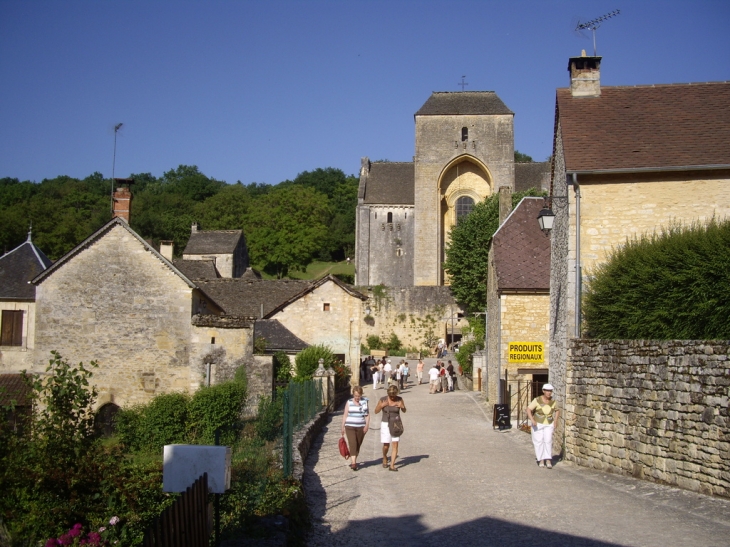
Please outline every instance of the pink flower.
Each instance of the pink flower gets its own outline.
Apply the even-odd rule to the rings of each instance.
[[[106,527],[100,527],[98,531],[99,533],[103,533],[106,529]]]
[[[90,532],[88,535],[88,540],[90,545],[100,545],[101,540],[101,536],[98,533],[94,532]]]
[[[114,516],[110,519],[109,524],[113,526],[114,526],[119,523],[120,520],[118,516]]]
[[[44,547],[56,547],[58,544],[57,540],[55,538],[51,538],[49,539],[48,539]]]

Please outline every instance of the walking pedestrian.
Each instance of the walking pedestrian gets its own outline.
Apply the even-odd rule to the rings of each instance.
[[[439,361],[440,369],[439,371],[440,375],[441,392],[445,393],[448,391],[448,387],[446,369],[443,363]]]
[[[353,386],[352,397],[345,406],[342,422],[341,435],[346,436],[351,459],[350,468],[354,471],[358,471],[357,462],[357,458],[365,435],[369,428],[370,417],[368,403],[368,399],[363,396],[363,391],[362,386]]]
[[[401,360],[401,361],[397,369],[397,373],[396,377],[399,389],[401,392],[404,388],[404,379],[405,369],[404,360]]]
[[[446,368],[446,375],[448,386],[448,391],[453,392],[454,390],[454,368],[450,359]]]
[[[532,439],[539,467],[552,469],[552,440],[554,429],[554,424],[557,420],[559,416],[559,409],[556,408],[556,401],[552,398],[554,387],[549,383],[543,385],[543,395],[535,398],[527,407],[527,415],[532,424]]]
[[[422,359],[419,359],[418,362],[416,371],[417,373],[418,385],[421,385],[422,380],[423,376],[423,372],[424,364]]]
[[[377,365],[374,365],[371,370],[372,371],[373,389],[373,390],[377,390],[379,388],[380,374],[379,369]]]
[[[385,384],[386,382],[386,388],[390,383],[391,379],[392,367],[391,360],[389,359],[388,358],[383,367],[384,378]]]
[[[403,379],[403,383],[404,387],[408,387],[408,381],[410,374],[410,370],[409,366],[408,361],[405,361],[404,364]]]
[[[397,423],[400,423],[400,412],[406,413],[406,408],[402,397],[398,396],[399,391],[396,385],[388,388],[388,396],[380,399],[375,409],[375,413],[383,412],[380,432],[383,445],[383,467],[388,468],[392,471],[399,471],[395,466],[398,453],[400,434],[394,436],[392,433],[396,432]],[[390,460],[390,467],[388,464],[388,452],[392,443],[393,448]]]
[[[440,371],[437,363],[434,363],[429,371],[429,378],[430,382],[429,394],[434,394],[438,392],[439,377]]]

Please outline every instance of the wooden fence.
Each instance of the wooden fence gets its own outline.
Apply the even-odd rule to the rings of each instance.
[[[208,476],[206,472],[199,478],[169,507],[165,510],[145,532],[143,543],[143,547],[208,547],[210,532],[210,511],[208,501]]]

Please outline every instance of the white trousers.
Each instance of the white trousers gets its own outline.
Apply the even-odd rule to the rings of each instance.
[[[538,423],[536,427],[532,427],[532,439],[535,451],[537,461],[552,460],[552,440],[554,429],[554,424],[544,424]]]
[[[377,389],[379,380],[379,372],[377,371],[373,373],[373,388],[374,390]]]

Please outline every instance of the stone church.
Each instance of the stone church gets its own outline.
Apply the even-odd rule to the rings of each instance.
[[[389,287],[436,286],[448,284],[443,271],[444,251],[452,227],[477,204],[504,187],[516,192],[533,187],[548,189],[550,176],[549,163],[515,163],[514,158],[514,114],[493,91],[462,92],[434,92],[415,114],[415,154],[412,162],[372,162],[366,157],[362,159],[357,211],[355,273],[355,281],[358,286],[383,285]]]

